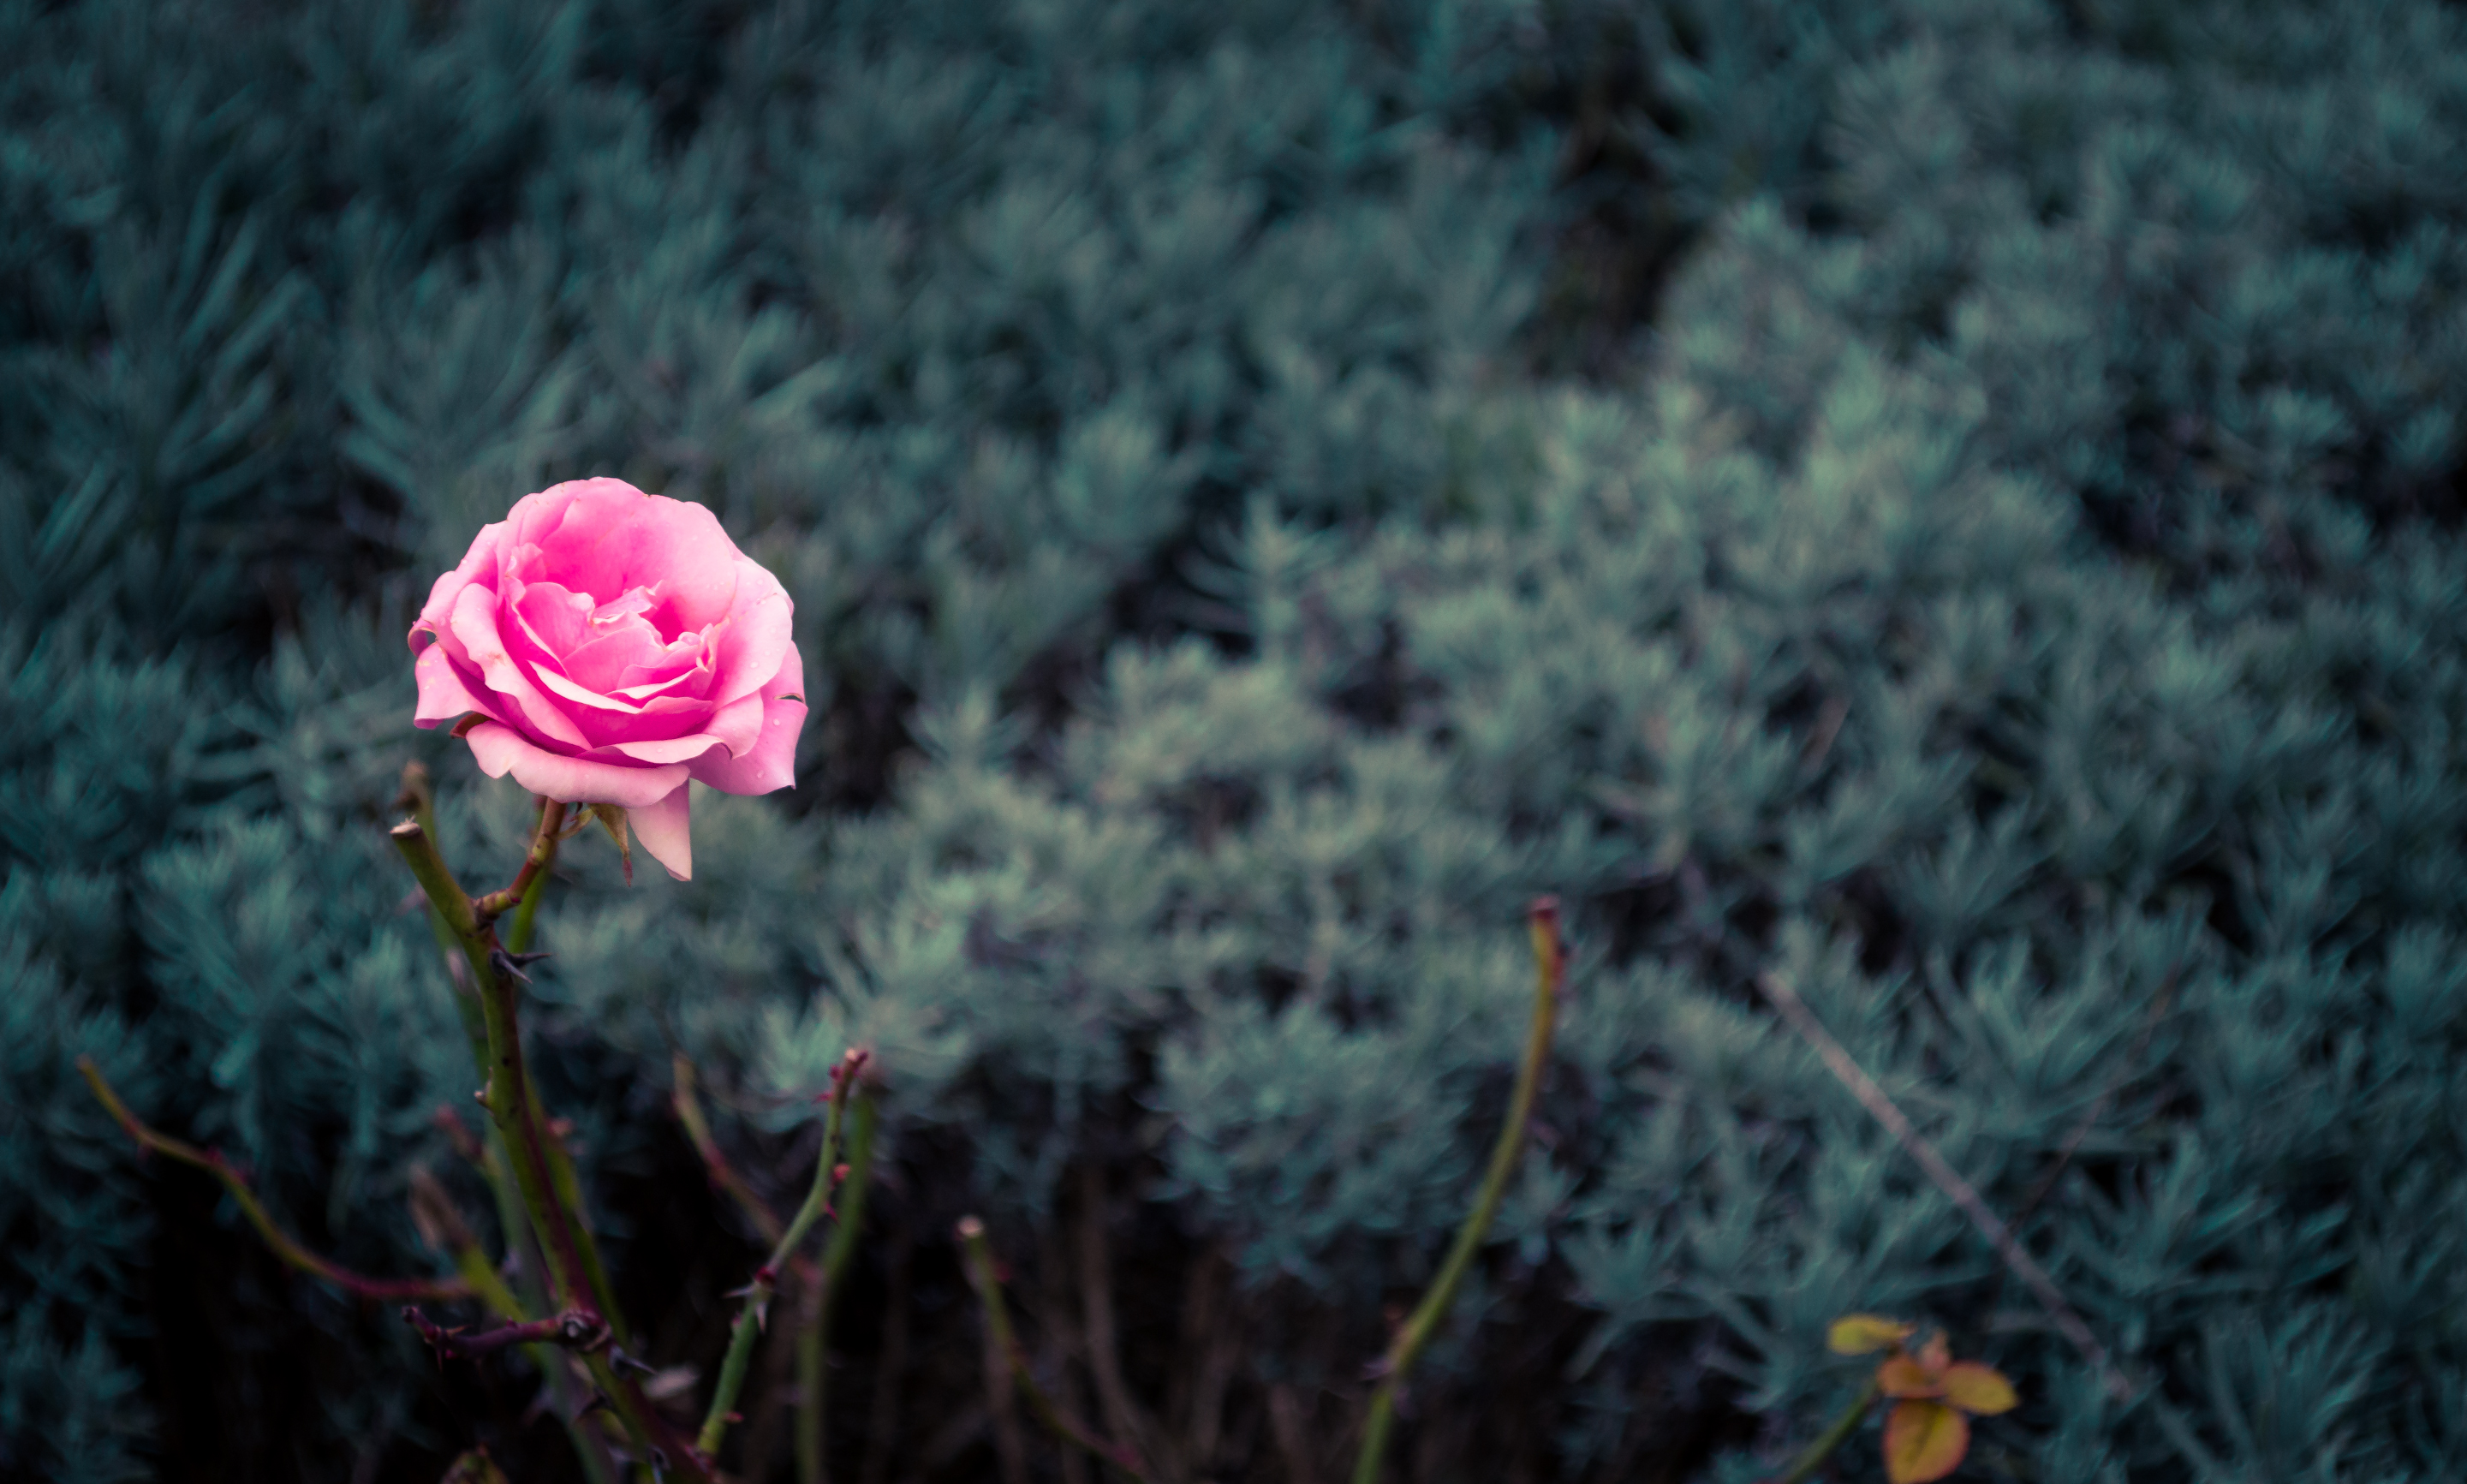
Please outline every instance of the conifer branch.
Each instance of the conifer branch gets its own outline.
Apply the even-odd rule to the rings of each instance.
[[[1145,1481],[1150,1477],[1142,1459],[1129,1444],[1108,1442],[1059,1407],[1036,1381],[1009,1321],[983,1221],[972,1215],[960,1220],[955,1230],[962,1247],[965,1271],[984,1307],[989,1341],[995,1355],[1006,1364],[1011,1381],[1026,1395],[1045,1425],[1058,1437],[1108,1462],[1135,1480]]]
[[[1505,1198],[1507,1180],[1522,1154],[1542,1074],[1548,1062],[1565,974],[1565,956],[1556,897],[1538,897],[1528,909],[1528,926],[1536,970],[1535,1001],[1529,1033],[1508,1112],[1474,1206],[1462,1225],[1437,1276],[1415,1311],[1397,1331],[1382,1362],[1354,1472],[1352,1484],[1376,1484],[1398,1393],[1413,1363],[1446,1315]]]
[[[90,1055],[79,1055],[76,1064],[98,1100],[143,1151],[158,1153],[216,1177],[268,1248],[288,1266],[339,1286],[358,1297],[377,1302],[420,1299],[442,1301],[475,1297],[475,1289],[464,1278],[383,1279],[359,1274],[306,1248],[282,1229],[272,1219],[243,1176],[216,1149],[201,1149],[145,1125],[121,1100]]]
[[[1943,1192],[1988,1239],[2011,1270],[2030,1288],[2058,1328],[2098,1373],[2110,1394],[2119,1402],[2131,1402],[2138,1389],[2114,1364],[2105,1350],[2044,1271],[1975,1190],[1912,1126],[1895,1104],[1813,1015],[1794,988],[1775,973],[1756,975],[1756,983],[1801,1037],[1809,1043],[1835,1076],[1898,1141]]]

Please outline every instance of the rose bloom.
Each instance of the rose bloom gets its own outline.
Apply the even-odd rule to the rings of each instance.
[[[485,526],[456,569],[439,577],[409,635],[419,690],[415,724],[427,729],[456,719],[481,768],[552,799],[623,806],[632,838],[680,880],[691,876],[689,779],[733,794],[759,794],[793,785],[794,752],[805,716],[801,656],[791,637],[792,602],[779,580],[736,548],[705,506],[644,493],[619,479],[598,478],[564,483],[521,498],[502,522]]]

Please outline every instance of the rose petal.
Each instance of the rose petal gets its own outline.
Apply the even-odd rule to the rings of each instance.
[[[590,593],[597,601],[606,602],[637,587],[654,588],[662,601],[648,616],[665,634],[704,628],[728,614],[738,579],[738,552],[711,510],[699,505],[645,494],[620,480],[597,479],[573,484],[573,501],[555,531],[540,540],[543,563],[570,586]]]
[[[673,790],[651,805],[628,809],[628,822],[634,841],[679,880],[690,880],[691,875],[690,809],[688,783],[680,780]]]
[[[705,732],[713,711],[707,703],[689,697],[663,696],[644,703],[631,714],[599,710],[577,706],[570,713],[590,740],[593,748],[606,753],[612,760],[623,755],[613,752],[618,743],[667,741]]]
[[[589,618],[595,605],[588,596],[577,593],[553,580],[518,582],[511,587],[512,599],[503,607],[510,608],[522,628],[540,650],[540,658],[558,663],[593,638],[589,631]]]
[[[464,589],[457,600],[450,630],[462,643],[490,689],[512,703],[532,731],[549,739],[583,749],[589,744],[576,725],[542,693],[509,654],[499,633],[494,608],[495,594],[475,585]]]
[[[699,699],[709,696],[713,677],[714,654],[702,634],[692,634],[678,639],[651,664],[628,666],[621,677],[621,683],[610,693],[644,699],[660,694]],[[690,654],[690,662],[673,670],[666,668]]]
[[[507,551],[542,545],[560,528],[580,496],[593,486],[607,484],[631,489],[623,482],[603,477],[560,483],[521,498],[509,511],[505,524],[505,545]]]
[[[499,537],[503,532],[503,522],[484,527],[456,567],[436,579],[412,631],[411,642],[416,654],[423,647],[417,638],[423,629],[432,636],[443,637],[455,603],[464,589],[484,577],[492,576],[496,569]]]
[[[536,671],[540,686],[557,696],[594,709],[628,716],[639,714],[642,708],[634,702],[600,694],[554,670],[542,667]]]
[[[562,756],[542,750],[509,726],[486,720],[471,728],[465,736],[483,772],[495,778],[510,773],[521,785],[534,794],[570,802],[610,802],[634,811],[653,803],[682,786],[689,774],[684,764],[629,767],[593,759]]]
[[[415,676],[419,690],[414,721],[417,727],[430,730],[441,723],[473,712],[497,720],[497,712],[477,694],[463,675],[452,664],[447,651],[433,643],[419,653],[415,663]]]
[[[776,577],[757,563],[738,557],[737,599],[724,625],[713,634],[718,652],[714,666],[720,685],[713,699],[721,705],[757,693],[777,671],[793,640],[792,606],[788,596]]]
[[[624,686],[641,684],[626,678],[634,669],[667,664],[662,673],[668,677],[690,668],[702,652],[699,636],[688,636],[673,645],[666,644],[649,623],[637,617],[630,617],[620,623],[604,627],[594,623],[591,635],[564,656],[563,669],[569,676],[603,694],[613,693]]]
[[[697,731],[674,738],[622,741],[609,744],[606,750],[631,759],[649,764],[687,763],[715,750],[725,754],[726,749],[723,740],[706,731]]]
[[[693,777],[710,786],[730,794],[757,795],[793,786],[796,746],[807,714],[801,653],[792,641],[779,669],[762,688],[762,727],[751,749],[730,756],[722,753],[704,753],[692,766]]]

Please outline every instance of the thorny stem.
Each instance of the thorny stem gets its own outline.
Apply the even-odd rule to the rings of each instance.
[[[1557,898],[1544,895],[1528,908],[1528,925],[1536,969],[1535,1001],[1528,1037],[1508,1112],[1475,1204],[1464,1222],[1437,1279],[1414,1313],[1398,1330],[1383,1361],[1381,1380],[1372,1398],[1352,1484],[1376,1484],[1397,1394],[1415,1358],[1444,1318],[1505,1197],[1506,1185],[1526,1143],[1528,1123],[1550,1052],[1566,968]]]
[[[604,1306],[580,1254],[578,1207],[563,1201],[552,1169],[551,1142],[521,1048],[514,963],[496,936],[492,919],[523,894],[551,855],[567,805],[544,799],[537,831],[517,884],[482,901],[498,904],[488,912],[463,892],[430,836],[416,820],[405,820],[389,834],[462,949],[479,994],[487,1030],[487,1085],[480,1092],[508,1152],[511,1172],[546,1257],[551,1294],[562,1310],[588,1312],[610,1323],[614,1306]],[[638,1455],[663,1459],[708,1484],[710,1468],[655,1410],[630,1377],[619,1375],[603,1352],[584,1355],[595,1383],[611,1401]]]
[[[835,1181],[840,1131],[845,1109],[868,1053],[852,1047],[833,1070],[822,1142],[815,1172],[806,1198],[745,1292],[745,1303],[736,1322],[710,1409],[697,1439],[697,1447],[705,1457],[714,1456],[732,1418],[757,1336],[764,1322],[768,1304],[776,1290],[780,1271],[787,1266],[826,1210]]]
[[[1775,973],[1757,975],[1758,986],[1844,1085],[1893,1136],[1989,1241],[2011,1270],[2030,1288],[2058,1328],[2101,1376],[2109,1393],[2118,1402],[2130,1402],[2138,1392],[2043,1270],[1975,1190],[1912,1126],[1894,1103],[1814,1016],[1793,987]]]
[[[595,1312],[576,1310],[539,1319],[513,1322],[474,1335],[434,1324],[415,1306],[404,1306],[401,1315],[441,1357],[474,1358],[510,1347],[549,1344],[588,1352],[607,1344],[608,1331],[604,1320]]]
[[[827,1332],[838,1293],[852,1262],[863,1219],[871,1168],[878,1110],[872,1094],[858,1091],[847,1146],[849,1172],[841,1187],[841,1208],[818,1276],[814,1302],[807,1307],[806,1320],[798,1338],[796,1357],[797,1392],[802,1404],[793,1421],[799,1484],[824,1484],[823,1416]]]
[[[419,1164],[410,1170],[410,1203],[415,1223],[429,1245],[452,1250],[459,1270],[490,1310],[509,1322],[523,1323],[540,1305],[535,1292],[529,1307],[501,1274],[441,1182]],[[590,1484],[612,1484],[607,1459],[590,1422],[578,1415],[571,1395],[571,1375],[565,1360],[547,1344],[525,1344],[523,1352],[541,1375],[556,1416],[568,1430]],[[514,1201],[494,1150],[481,1147],[450,1109],[440,1108],[437,1121],[465,1158],[470,1160],[504,1203]],[[500,1216],[511,1248],[522,1251],[530,1246],[518,1204],[503,1205]],[[535,1290],[535,1261],[516,1270],[527,1290]]]
[[[1860,1392],[1830,1424],[1824,1433],[1811,1443],[1793,1462],[1785,1473],[1773,1480],[1770,1484],[1803,1484],[1833,1451],[1853,1434],[1880,1390],[1877,1380],[1871,1374]]]
[[[463,1278],[382,1279],[356,1273],[306,1248],[287,1234],[272,1219],[239,1172],[216,1150],[203,1150],[147,1126],[121,1100],[90,1055],[80,1055],[76,1063],[99,1101],[142,1150],[158,1153],[215,1176],[270,1249],[287,1265],[332,1283],[361,1298],[375,1301],[466,1299],[476,1295],[471,1284]]]
[[[966,1274],[982,1301],[992,1344],[1007,1360],[1011,1378],[1053,1434],[1113,1465],[1137,1481],[1149,1479],[1143,1461],[1127,1443],[1109,1443],[1062,1410],[1036,1381],[1011,1327],[983,1221],[971,1214],[959,1222],[955,1232],[962,1246]]]

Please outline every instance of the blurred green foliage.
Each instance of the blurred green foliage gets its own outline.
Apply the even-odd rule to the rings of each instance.
[[[791,588],[815,707],[794,796],[699,799],[695,881],[620,883],[611,851],[577,840],[542,913],[535,1052],[654,1361],[709,1365],[755,1246],[712,1200],[665,1110],[672,1052],[697,1059],[734,1157],[784,1189],[829,1064],[861,1041],[886,1073],[885,1166],[831,1388],[832,1466],[852,1478],[980,1476],[994,1460],[949,1220],[982,1209],[1011,1264],[1037,1360],[1092,1418],[1111,1345],[1173,1478],[1330,1476],[1385,1332],[1444,1248],[1504,1105],[1528,991],[1521,907],[1543,890],[1568,902],[1579,956],[1541,1133],[1458,1318],[1416,1373],[1397,1476],[1749,1480],[1780,1465],[1858,1383],[1823,1333],[1854,1309],[1936,1321],[2019,1383],[2022,1407],[1980,1425],[1968,1475],[2033,1480],[2442,1480],[2467,1474],[2467,1116],[2457,1078],[2467,607],[2456,434],[2467,374],[2467,20],[2444,5],[1999,0],[1017,4],[0,4],[0,1478],[431,1478],[475,1440],[531,1478],[572,1468],[518,1365],[438,1371],[403,1326],[274,1267],[202,1180],[140,1163],[70,1068],[91,1053],[141,1114],[242,1159],[287,1225],[364,1270],[434,1270],[401,1208],[415,1160],[487,1207],[432,1119],[471,1092],[447,978],[377,837],[405,759],[436,769],[447,851],[469,883],[511,873],[527,810],[410,715],[405,623],[428,579],[522,492],[588,472],[706,502]],[[2117,1407],[1965,1222],[1747,987],[1778,971],[1998,1209],[2150,1395]],[[731,1466],[785,1476],[759,1378]],[[1118,1336],[1090,1333],[1089,1238],[1098,1237]]]

